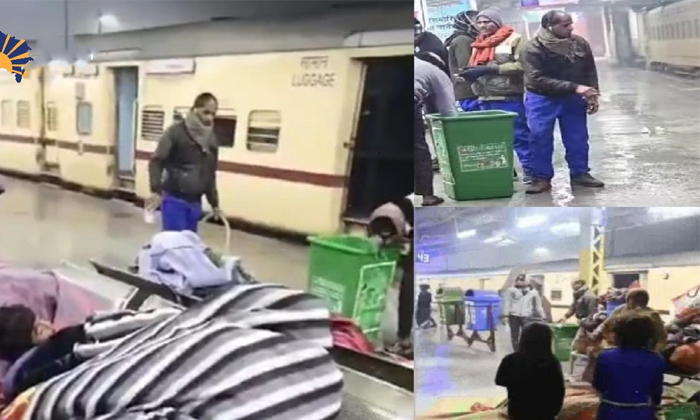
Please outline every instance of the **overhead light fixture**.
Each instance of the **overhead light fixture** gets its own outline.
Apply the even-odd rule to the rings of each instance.
[[[573,236],[580,235],[581,228],[580,227],[580,223],[576,222],[568,222],[555,225],[550,228],[551,233],[558,235],[565,236]]]
[[[463,239],[471,237],[475,235],[476,235],[476,230],[472,229],[472,230],[465,231],[461,231],[457,233],[457,237],[461,239]]]
[[[541,247],[539,247],[535,249],[534,252],[536,255],[545,255],[549,252],[547,248]]]
[[[547,221],[547,217],[543,215],[531,215],[533,216],[528,216],[521,218],[517,220],[516,224],[518,228],[527,228],[539,225]]]
[[[513,239],[509,238],[505,237],[507,238],[504,238],[496,245],[501,246],[506,246],[515,244],[515,242]]]
[[[483,242],[486,244],[490,244],[495,243],[500,241],[503,237],[502,235],[497,235],[493,236],[484,240]]]

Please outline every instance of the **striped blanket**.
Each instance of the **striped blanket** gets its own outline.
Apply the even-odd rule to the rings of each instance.
[[[33,390],[22,420],[166,420],[254,420],[322,420],[335,418],[342,407],[342,375],[326,349],[332,346],[328,311],[321,300],[306,293],[271,284],[234,286],[207,300],[184,311],[167,313],[162,311],[126,316],[96,318],[86,324],[86,331],[101,341],[101,347],[80,347],[75,350],[94,357],[68,372],[43,383]],[[128,335],[120,325],[136,320],[140,315],[141,321],[131,323],[133,327],[151,318],[147,325]]]

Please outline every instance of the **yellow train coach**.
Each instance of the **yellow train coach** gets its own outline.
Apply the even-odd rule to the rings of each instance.
[[[391,197],[411,193],[413,181],[412,123],[396,117],[398,106],[408,103],[412,74],[412,36],[395,8],[369,11],[349,11],[287,22],[220,21],[110,34],[76,36],[78,44],[92,48],[92,59],[82,63],[53,63],[28,75],[22,83],[1,79],[0,170],[27,175],[48,175],[65,183],[108,193],[125,192],[141,200],[149,194],[147,163],[164,129],[184,116],[196,95],[207,90],[217,96],[221,106],[214,125],[221,146],[218,182],[222,210],[234,220],[300,234],[310,234],[334,231],[366,217],[374,206]]]

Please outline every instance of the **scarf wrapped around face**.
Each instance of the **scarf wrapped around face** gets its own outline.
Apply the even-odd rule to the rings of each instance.
[[[574,55],[573,42],[571,38],[558,38],[550,31],[544,28],[540,28],[535,36],[543,46],[554,53],[561,55],[571,60]]]
[[[202,123],[198,116],[193,112],[189,112],[186,117],[184,122],[187,130],[194,140],[202,146],[206,146],[210,143],[213,133],[213,125],[208,126]]]
[[[469,67],[472,67],[489,63],[495,59],[495,48],[504,41],[515,31],[512,27],[504,26],[498,29],[495,33],[487,37],[480,35],[475,42],[471,44],[472,48],[473,48],[469,63]]]

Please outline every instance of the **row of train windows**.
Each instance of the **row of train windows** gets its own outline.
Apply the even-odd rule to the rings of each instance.
[[[281,124],[281,117],[279,111],[251,111],[249,115],[246,148],[251,151],[274,152],[278,149]],[[12,101],[4,100],[0,105],[2,127],[9,128],[14,127],[27,129],[31,128],[31,113],[29,101],[17,101],[15,113]],[[165,112],[158,110],[143,110],[142,115],[142,136],[144,140],[158,141],[163,133],[165,124]],[[220,116],[215,119],[214,131],[221,147],[233,147],[236,132],[237,120],[235,116]],[[76,132],[80,135],[90,135],[92,131],[92,104],[88,102],[79,102],[76,106]],[[46,131],[53,132],[58,131],[58,107],[53,103],[47,103],[45,113]],[[176,108],[173,113],[173,122],[181,121],[187,112]]]
[[[250,111],[248,118],[248,127],[246,139],[246,148],[251,151],[268,152],[274,152],[278,149],[281,124],[281,116],[279,111]],[[165,128],[165,112],[161,110],[155,110],[143,109],[141,117],[141,138],[150,141],[158,141],[162,135]],[[214,131],[217,137],[219,146],[229,148],[234,146],[237,124],[237,117],[232,115],[216,116],[214,123]],[[173,123],[182,121],[187,112],[187,108],[177,108],[173,110],[172,119]]]
[[[650,33],[651,39],[656,40],[685,39],[700,38],[700,20],[696,19],[693,21],[685,21],[672,24],[665,24],[652,27]]]
[[[31,110],[29,101],[17,101],[16,106],[16,113],[13,107],[13,101],[5,100],[0,105],[2,127],[9,128],[13,127],[27,129],[31,128]],[[90,135],[92,131],[92,105],[88,102],[79,102],[76,106],[76,132],[80,135]],[[58,111],[57,106],[53,103],[47,103],[46,108],[46,130],[50,132],[54,132],[58,130]]]

